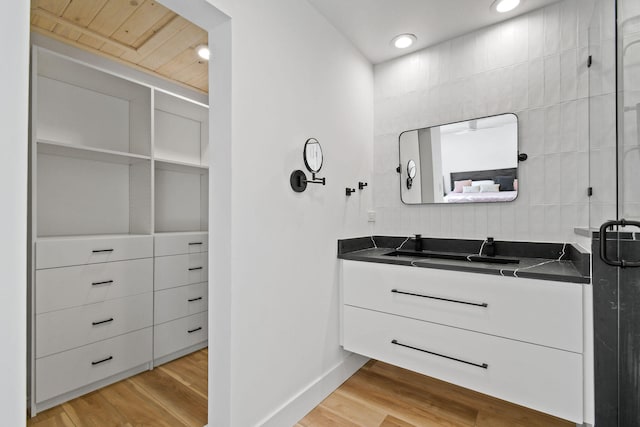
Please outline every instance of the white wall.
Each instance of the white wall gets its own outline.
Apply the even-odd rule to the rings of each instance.
[[[0,412],[3,426],[20,426],[25,424],[26,406],[26,343],[27,269],[26,265],[27,249],[27,158],[28,136],[29,18],[29,2],[11,2],[4,5],[4,10],[0,19],[0,38],[4,60],[0,66],[0,136],[2,151],[0,171],[0,197],[2,204],[0,211],[0,257],[1,261],[0,276],[0,333],[2,348],[0,355],[0,364],[3,368],[2,380],[0,386]]]
[[[376,233],[398,235],[421,233],[426,236],[461,238],[479,238],[491,236],[501,239],[544,241],[576,241],[573,228],[589,225],[589,201],[586,195],[589,184],[589,94],[601,95],[603,106],[609,98],[615,57],[611,56],[613,21],[605,18],[590,34],[599,46],[592,53],[601,73],[590,81],[586,65],[591,19],[594,3],[613,11],[610,0],[565,0],[533,12],[376,66],[375,71],[375,125],[374,196],[377,213]],[[397,173],[397,137],[402,131],[503,113],[514,112],[519,116],[520,151],[529,154],[529,160],[520,164],[519,195],[514,203],[479,204],[460,206],[405,206],[400,202]],[[611,123],[615,124],[615,115],[604,109],[598,114],[603,118],[598,135],[592,135],[593,143],[609,145],[612,140]]]
[[[292,425],[332,390],[322,386],[326,377],[336,378],[347,374],[348,356],[339,346],[338,262],[336,258],[336,239],[369,233],[366,211],[371,205],[371,186],[346,198],[345,187],[357,188],[357,182],[371,180],[373,127],[373,73],[371,65],[318,13],[307,2],[298,0],[210,1],[231,16],[232,63],[231,210],[230,281],[214,286],[228,286],[230,294],[230,353],[211,345],[213,369],[223,369],[226,363],[231,367],[229,385],[231,407],[229,424],[215,420],[212,425],[252,426],[257,425]],[[294,169],[304,169],[302,154],[304,143],[309,137],[317,138],[324,149],[324,166],[319,176],[327,178],[327,186],[310,185],[304,193],[294,193],[289,186],[289,176]],[[295,398],[313,389],[311,400]]]

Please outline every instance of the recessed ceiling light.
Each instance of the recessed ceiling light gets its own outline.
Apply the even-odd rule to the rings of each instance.
[[[210,51],[207,45],[200,45],[196,47],[196,51],[199,57],[203,59],[208,61],[210,57]]]
[[[399,49],[405,49],[413,45],[417,41],[417,37],[412,34],[402,34],[397,36],[392,39],[392,45]]]
[[[521,2],[521,0],[496,0],[492,5],[492,9],[493,9],[500,13],[505,13],[510,11],[518,7]]]

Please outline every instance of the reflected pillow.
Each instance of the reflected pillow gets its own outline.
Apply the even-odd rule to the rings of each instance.
[[[500,185],[500,191],[514,191],[514,181],[516,179],[512,176],[497,176],[495,179],[495,183]]]
[[[479,193],[481,189],[481,187],[479,186],[465,186],[461,189],[464,190],[461,192],[466,193]]]
[[[496,183],[492,180],[479,180],[477,181],[472,181],[471,185],[473,186],[492,185]]]
[[[454,187],[453,192],[456,193],[462,193],[463,191],[463,187],[466,186],[471,186],[472,182],[471,180],[463,180],[459,181],[454,181]]]
[[[480,191],[481,193],[494,192],[499,192],[500,190],[500,185],[498,184],[486,184],[480,186]]]

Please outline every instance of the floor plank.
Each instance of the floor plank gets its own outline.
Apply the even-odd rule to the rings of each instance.
[[[96,391],[80,397],[62,405],[66,413],[76,427],[91,427],[114,426],[121,426],[126,425],[127,421],[125,417],[112,406],[99,391]]]
[[[202,375],[203,369],[206,369],[206,359],[204,359],[204,366],[202,361],[199,361],[197,355],[193,358],[182,358],[170,364],[166,364],[159,367],[157,369],[173,378],[177,381],[193,390],[205,399],[207,399],[208,385],[208,379],[206,375]]]
[[[144,378],[134,377],[126,381],[131,383],[139,390],[140,394],[157,403],[168,411],[176,418],[182,421],[186,426],[203,427],[207,422],[207,399],[188,387],[186,387],[159,369],[155,369],[147,373]]]
[[[72,420],[69,417],[63,409],[61,412],[53,416],[31,422],[29,425],[35,427],[76,427]]]
[[[386,417],[380,425],[380,427],[417,427],[413,425],[405,422],[394,417],[390,415]]]
[[[176,417],[164,407],[149,398],[138,390],[131,381],[125,380],[101,390],[100,392],[104,395],[106,400],[120,412],[126,416],[128,422],[135,426],[182,427],[187,425]]]

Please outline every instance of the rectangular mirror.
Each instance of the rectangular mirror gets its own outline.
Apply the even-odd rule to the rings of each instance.
[[[405,131],[399,137],[401,201],[406,204],[460,203],[508,202],[516,199],[518,191],[518,124],[517,115],[509,113],[427,128]]]

